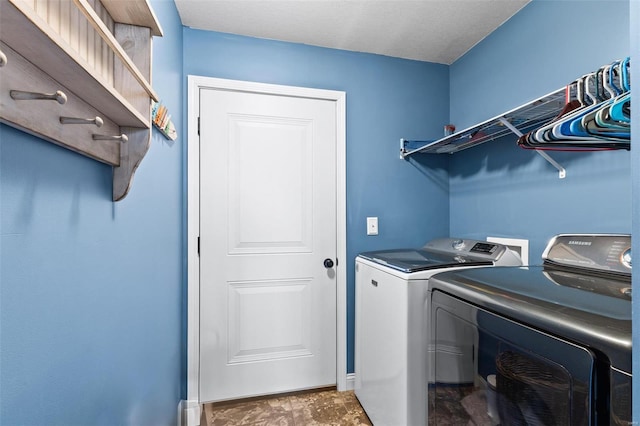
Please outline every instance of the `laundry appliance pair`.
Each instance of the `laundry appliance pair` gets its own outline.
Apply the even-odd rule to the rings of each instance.
[[[539,266],[517,266],[518,258],[505,247],[484,242],[461,240],[437,240],[421,250],[387,251],[388,255],[377,253],[363,253],[356,262],[356,394],[375,426],[404,425],[475,424],[572,425],[629,424],[632,420],[631,387],[631,270],[631,235],[609,234],[565,234],[553,237],[548,243]],[[417,264],[418,255],[429,257],[423,251],[434,257],[439,256],[440,268],[399,270],[401,264]],[[476,258],[478,250],[487,250],[484,264]]]

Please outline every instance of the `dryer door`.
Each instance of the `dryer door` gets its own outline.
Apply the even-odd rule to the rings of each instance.
[[[431,369],[429,391],[429,424],[524,425],[581,425],[598,424],[599,414],[604,422],[609,421],[606,407],[597,407],[591,391],[593,378],[597,376],[595,355],[587,349],[530,328],[477,307],[440,291],[435,290],[432,294],[431,317],[431,353],[429,359]],[[604,375],[596,380],[608,380]]]

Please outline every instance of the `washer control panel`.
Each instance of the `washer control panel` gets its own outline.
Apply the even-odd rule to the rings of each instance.
[[[496,262],[505,257],[511,257],[515,256],[519,259],[518,255],[513,252],[506,246],[501,244],[484,241],[456,238],[445,238],[433,240],[426,244],[422,249],[432,252],[464,256],[470,259],[487,260]],[[513,261],[513,264],[520,265],[521,261]]]
[[[477,242],[470,250],[471,252],[476,253],[480,253],[491,254],[495,252],[498,248],[498,245],[493,243]]]

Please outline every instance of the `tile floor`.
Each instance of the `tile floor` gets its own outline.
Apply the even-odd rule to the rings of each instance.
[[[233,402],[205,404],[203,410],[201,426],[308,426],[368,426],[372,425],[355,396],[354,391],[339,392],[334,389],[321,389],[321,390],[305,392]]]

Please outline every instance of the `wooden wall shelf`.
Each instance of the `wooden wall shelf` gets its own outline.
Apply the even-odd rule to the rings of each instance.
[[[147,0],[128,0],[126,9],[112,1],[90,3],[85,0],[1,0],[0,5],[0,50],[6,58],[5,66],[0,67],[0,121],[97,160],[113,166],[113,201],[121,200],[128,193],[134,173],[147,151],[150,143],[151,125],[150,109],[152,101],[158,98],[151,85],[151,36],[163,34]],[[11,90],[46,94],[63,91],[68,101],[63,104],[48,100],[25,100],[12,97]],[[90,118],[100,117],[101,127],[94,124],[63,124],[59,117]],[[118,14],[114,16],[109,13],[116,10]]]

